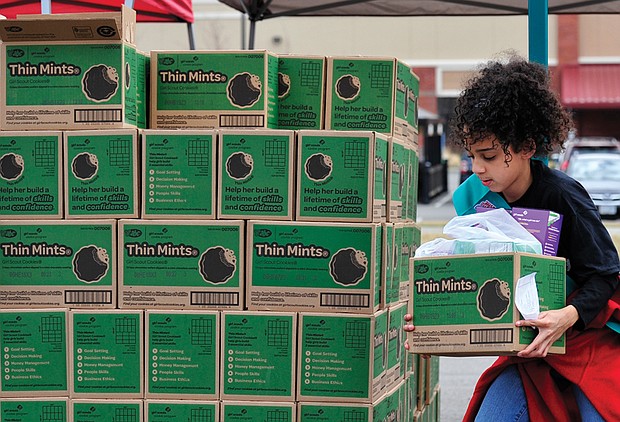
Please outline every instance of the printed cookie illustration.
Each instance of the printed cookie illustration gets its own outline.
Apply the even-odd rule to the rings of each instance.
[[[259,77],[246,72],[237,74],[229,80],[227,88],[227,95],[229,100],[234,106],[242,108],[250,107],[258,101],[261,95],[261,89],[262,85]]]
[[[84,180],[88,180],[95,176],[98,170],[98,160],[96,155],[87,152],[83,152],[74,157],[72,164],[72,171],[76,178]]]
[[[319,153],[314,154],[307,159],[305,165],[305,172],[308,178],[315,181],[320,181],[326,179],[331,173],[333,166],[333,162],[330,156]]]
[[[278,75],[278,98],[282,98],[284,97],[289,93],[290,89],[290,83],[291,85],[290,77],[287,75],[279,72]]]
[[[124,81],[125,89],[129,89],[131,86],[131,67],[129,63],[125,63],[125,77]]]
[[[507,312],[510,302],[510,292],[508,283],[495,278],[487,281],[483,284],[478,293],[477,300],[477,304],[479,312],[483,318],[492,321],[500,318]]]
[[[0,158],[0,178],[11,181],[19,178],[23,174],[24,166],[24,161],[22,156],[18,154],[12,153],[7,153]]]
[[[220,246],[216,246],[208,249],[202,254],[199,263],[199,270],[201,275],[205,281],[216,284],[224,283],[232,277],[236,269],[236,257],[234,251],[224,248]]]
[[[88,98],[96,102],[102,102],[110,99],[117,91],[119,83],[118,79],[119,79],[116,69],[103,64],[99,64],[92,67],[86,71],[82,80],[82,85],[83,91]]]
[[[330,261],[330,274],[335,282],[347,286],[354,285],[364,278],[367,270],[368,261],[364,252],[350,248],[346,248],[340,250],[333,255]]]
[[[226,162],[226,169],[229,176],[234,179],[241,180],[245,179],[251,174],[253,167],[253,157],[249,154],[242,152],[236,152],[229,156]]]
[[[360,92],[361,84],[360,80],[358,77],[351,75],[342,75],[336,82],[335,87],[337,96],[341,99],[346,101],[350,101],[356,98]]]
[[[74,256],[72,263],[73,267],[73,271],[79,280],[89,283],[97,282],[106,275],[109,265],[109,258],[106,250],[94,245],[90,245],[81,248]]]

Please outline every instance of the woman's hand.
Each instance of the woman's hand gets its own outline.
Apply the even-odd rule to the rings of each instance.
[[[402,328],[407,332],[411,332],[415,330],[415,326],[411,323],[413,320],[413,315],[409,314],[404,315],[405,324]],[[410,347],[407,340],[405,340],[404,346],[406,350],[410,351]],[[423,354],[419,355],[424,359],[429,359],[431,355]]]
[[[519,357],[528,358],[535,358],[546,357],[551,345],[565,333],[578,319],[578,312],[574,306],[569,305],[561,309],[546,311],[540,313],[538,318],[534,320],[520,320],[515,323],[517,327],[531,327],[538,330],[538,333],[531,344],[517,354]]]
[[[404,331],[409,332],[410,332],[414,331],[415,327],[415,326],[411,323],[413,319],[413,315],[409,314],[404,315],[405,324],[403,327]],[[408,341],[405,341],[404,346],[406,350],[409,350],[410,348]]]

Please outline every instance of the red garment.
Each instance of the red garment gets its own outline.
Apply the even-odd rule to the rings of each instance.
[[[612,398],[620,389],[620,334],[605,326],[606,322],[610,320],[620,321],[620,288],[608,302],[607,306],[584,331],[568,330],[566,341],[566,354],[562,355],[549,354],[545,359],[529,359],[512,356],[500,356],[481,376],[477,383],[463,421],[473,421],[488,389],[495,378],[509,365],[516,364],[522,379],[527,400],[530,419],[536,421],[573,422],[581,419],[570,388],[563,389],[551,376],[552,369],[572,383],[578,385],[604,419],[610,421],[620,421],[620,401]]]

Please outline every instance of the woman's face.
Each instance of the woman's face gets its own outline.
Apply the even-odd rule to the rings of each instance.
[[[516,153],[510,146],[508,150],[511,157],[507,157],[500,144],[495,137],[491,136],[466,147],[468,154],[472,160],[472,171],[490,191],[503,194],[508,202],[514,202],[523,195],[531,184],[532,180],[530,168],[530,160],[535,151],[523,151]]]

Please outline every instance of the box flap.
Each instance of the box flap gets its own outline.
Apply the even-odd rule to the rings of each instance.
[[[4,42],[21,42],[92,41],[116,41],[121,40],[133,44],[135,40],[136,13],[133,9],[123,6],[120,12],[88,13],[79,13],[52,15],[18,15],[17,19],[4,20],[0,26],[0,39]]]

